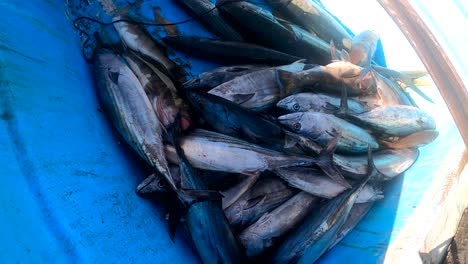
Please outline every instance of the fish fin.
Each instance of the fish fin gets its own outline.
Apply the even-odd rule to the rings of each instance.
[[[420,96],[426,100],[432,103],[434,103],[434,101],[421,90],[411,81],[410,81],[406,83],[408,86],[410,88]]]
[[[225,71],[230,72],[241,72],[246,71],[251,69],[250,67],[242,66],[234,66],[229,68]]]
[[[283,70],[276,70],[276,80],[279,87],[280,93],[280,98],[284,98],[289,95],[293,93],[295,86],[295,74],[291,72]]]
[[[247,210],[252,208],[262,203],[266,200],[266,196],[265,195],[261,195],[263,196],[260,196],[247,200],[247,206],[242,210]]]
[[[349,62],[351,60],[350,57],[349,53],[346,50],[342,49],[341,54],[341,59],[342,61],[346,61]]]
[[[285,132],[285,140],[284,149],[288,149],[294,147],[299,141],[299,140],[294,134],[287,132]]]
[[[325,106],[321,107],[329,111],[337,111],[341,108],[334,106],[336,105],[330,104],[332,103],[327,102]]]
[[[344,85],[342,85],[341,90],[341,94],[340,105],[339,110],[335,112],[335,115],[341,118],[345,118],[348,117],[349,113],[348,100],[347,87]]]
[[[235,202],[246,192],[255,184],[261,173],[257,173],[257,174],[251,177],[249,176],[245,179],[240,182],[222,193],[224,195],[224,199],[222,201],[222,206],[223,210],[227,208]]]
[[[373,159],[373,155],[371,146],[368,146],[368,150],[367,155],[368,166],[366,174],[366,178],[375,181],[380,181],[384,179],[385,179],[385,177],[377,168],[375,164]]]
[[[109,71],[108,76],[111,81],[116,85],[118,85],[118,81],[120,74],[119,72]]]
[[[349,189],[352,187],[345,179],[341,173],[341,172],[335,165],[333,161],[333,154],[335,151],[340,137],[338,136],[331,140],[330,142],[320,153],[318,157],[317,166],[319,166],[322,170],[326,174],[332,179],[339,184]]]
[[[332,63],[334,61],[339,61],[340,59],[338,57],[336,47],[333,40],[330,40],[330,45],[331,59]]]
[[[251,177],[258,177],[260,173],[260,171],[243,171],[241,172],[240,173],[240,174]]]
[[[255,96],[255,93],[250,93],[246,94],[236,94],[232,96],[234,102],[240,105],[248,101]]]
[[[305,64],[303,68],[303,71],[311,69],[317,67],[317,64]]]
[[[292,63],[292,64],[305,63],[307,62],[307,59],[301,59],[299,60],[298,60]]]
[[[169,235],[171,240],[174,242],[174,239],[176,232],[178,226],[181,221],[182,217],[186,215],[188,211],[188,208],[180,208],[176,206],[177,207],[170,207],[170,211],[169,212],[167,222],[168,220]]]

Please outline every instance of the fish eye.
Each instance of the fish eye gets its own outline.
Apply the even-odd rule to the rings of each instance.
[[[292,127],[295,131],[299,131],[301,128],[301,123],[297,122],[298,123],[294,123]]]
[[[197,78],[194,80],[194,84],[198,84],[197,85],[201,83],[199,82],[201,82],[199,78]]]
[[[165,189],[166,188],[166,184],[162,179],[157,182],[157,186],[162,189]]]
[[[294,111],[299,111],[300,109],[300,105],[297,103],[295,103],[292,108],[293,108]]]

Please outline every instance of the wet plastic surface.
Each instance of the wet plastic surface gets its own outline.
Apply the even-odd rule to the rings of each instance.
[[[0,262],[68,262],[197,263],[199,259],[182,236],[177,236],[175,244],[170,240],[161,207],[136,196],[134,188],[148,173],[147,168],[132,151],[122,144],[101,112],[95,94],[91,72],[81,53],[78,33],[74,31],[69,16],[71,11],[107,20],[98,3],[87,5],[87,1],[71,1],[70,9],[59,0],[21,2],[6,0],[0,2],[0,130],[0,234]],[[373,263],[383,258],[386,248],[402,227],[430,183],[450,146],[463,143],[437,90],[432,87],[425,90],[437,103],[432,105],[415,96],[419,105],[435,117],[440,134],[436,141],[421,149],[420,159],[407,173],[387,186],[384,200],[377,203],[355,230],[330,252],[319,261],[323,263],[334,263],[354,259],[358,263]],[[189,16],[169,1],[145,1],[130,9],[152,21],[154,7],[159,6],[164,17],[173,22],[184,20]],[[173,56],[189,64],[194,75],[217,66],[176,53]],[[197,22],[178,25],[180,33],[209,36]],[[148,30],[162,35],[162,29],[149,26]],[[128,6],[127,1],[116,1],[121,7]]]

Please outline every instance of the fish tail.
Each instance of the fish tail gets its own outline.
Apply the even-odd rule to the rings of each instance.
[[[291,72],[283,70],[277,70],[276,73],[276,79],[280,92],[280,99],[284,98],[290,95],[294,92],[296,85],[296,81],[295,74]]]
[[[188,211],[193,204],[206,201],[212,201],[216,200],[220,201],[224,197],[219,191],[187,189],[178,188],[174,186],[174,190],[177,199],[172,213],[169,214],[169,233],[172,240],[174,239],[176,229],[181,219]],[[197,174],[195,170],[188,161],[183,150],[178,141],[180,130],[181,130],[180,125],[181,115],[178,113],[173,123],[168,126],[168,138],[176,150],[180,162],[179,164],[182,175],[193,177],[197,177]]]
[[[336,182],[341,185],[349,189],[352,187],[346,180],[343,176],[341,172],[336,166],[333,161],[333,154],[335,151],[340,137],[336,137],[319,153],[318,160],[315,164],[320,167],[324,173]]]

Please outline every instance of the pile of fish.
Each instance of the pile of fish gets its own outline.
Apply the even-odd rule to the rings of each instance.
[[[375,31],[365,31],[354,37],[319,3],[311,0],[267,1],[280,17],[274,15],[263,6],[243,1],[232,0],[218,1],[217,6],[208,0],[174,0],[187,9],[219,38],[215,39],[181,35],[154,39],[141,27],[119,17],[113,25],[121,38],[119,43],[108,44],[104,39],[94,53],[93,65],[99,101],[109,120],[125,140],[155,171],[137,187],[137,193],[144,197],[168,201],[169,232],[172,238],[177,229],[186,231],[203,263],[242,263],[248,259],[268,263],[312,263],[339,242],[363,217],[377,200],[383,198],[383,189],[387,182],[404,173],[418,158],[418,147],[429,143],[437,137],[434,119],[416,106],[400,85],[413,87],[412,80],[423,75],[411,76],[379,66],[373,59],[379,37]],[[225,65],[187,80],[186,71],[167,56],[168,49],[173,49]]]

